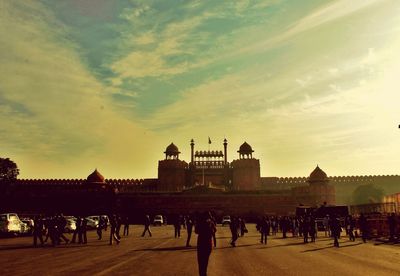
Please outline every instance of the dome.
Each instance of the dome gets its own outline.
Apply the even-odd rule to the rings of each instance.
[[[310,175],[309,177],[309,181],[311,182],[315,182],[326,181],[328,180],[327,174],[322,170],[320,169],[318,165],[317,166]]]
[[[97,170],[96,168],[95,171],[88,176],[87,178],[87,182],[90,183],[105,183],[105,179]]]
[[[164,153],[170,156],[177,155],[180,153],[180,152],[177,146],[173,143],[171,143],[166,149],[166,151]]]
[[[240,147],[238,153],[243,154],[250,154],[255,151],[252,150],[252,147],[246,142],[244,142]]]

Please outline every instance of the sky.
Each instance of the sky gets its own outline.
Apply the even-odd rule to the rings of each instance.
[[[238,147],[245,141],[253,147],[253,157],[260,159],[262,176],[308,176],[317,164],[330,176],[400,174],[400,85],[400,0],[314,0],[300,1],[286,0],[200,1],[72,0],[66,1],[0,0],[0,156],[12,159],[20,169],[20,178],[85,178],[96,168],[107,178],[142,178],[157,177],[158,160],[163,160],[165,148],[172,142],[178,146],[183,160],[190,161],[190,139],[195,139],[195,150],[207,150],[210,136],[210,150],[223,150],[223,138],[228,139],[228,160],[238,159]]]

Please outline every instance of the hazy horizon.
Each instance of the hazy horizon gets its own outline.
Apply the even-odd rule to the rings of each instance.
[[[163,159],[165,148],[172,142],[178,146],[183,160],[190,162],[190,139],[195,139],[195,150],[208,150],[208,136],[212,141],[209,150],[223,150],[223,138],[228,139],[228,161],[238,158],[237,148],[245,141],[253,147],[255,158],[260,159],[262,176],[308,176],[317,164],[330,176],[400,174],[400,116],[398,83],[400,68],[400,1],[380,0],[291,1],[287,0],[247,1],[138,1],[132,0],[10,1],[0,0],[0,155],[16,162],[20,170],[20,178],[85,178],[96,168],[107,178],[157,178],[158,160]]]

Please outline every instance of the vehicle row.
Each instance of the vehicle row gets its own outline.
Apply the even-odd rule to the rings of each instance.
[[[34,219],[27,217],[20,217],[15,213],[5,213],[0,215],[0,235],[14,236],[19,235],[32,235],[34,228]],[[95,215],[91,216],[85,217],[86,222],[86,226],[88,230],[97,229],[99,225],[100,219],[103,219],[103,224],[104,222],[107,226],[109,222],[108,216],[104,215]],[[77,218],[73,216],[64,216],[65,222],[65,232],[72,232],[76,230],[77,226]],[[43,218],[44,226],[49,218]]]

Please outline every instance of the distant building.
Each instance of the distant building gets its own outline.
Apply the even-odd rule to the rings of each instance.
[[[25,212],[46,212],[83,213],[89,214],[115,211],[133,216],[139,216],[145,213],[163,214],[184,213],[199,211],[212,210],[218,215],[229,214],[247,215],[274,214],[293,214],[297,205],[316,206],[326,204],[330,205],[335,204],[335,187],[331,185],[328,176],[317,166],[308,178],[292,178],[260,177],[260,161],[253,157],[254,149],[245,141],[238,149],[238,158],[229,162],[227,155],[228,141],[224,139],[222,145],[224,150],[195,150],[195,144],[193,138],[190,142],[191,152],[191,158],[189,163],[179,158],[180,152],[178,147],[173,143],[167,146],[164,159],[158,162],[158,178],[150,179],[105,179],[97,169],[85,179],[54,180],[48,179],[39,180],[24,179],[18,180],[8,193],[8,197],[4,199],[2,209]]]

